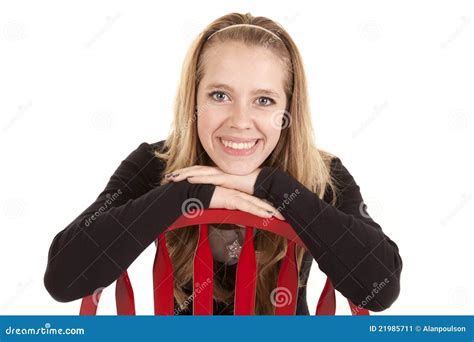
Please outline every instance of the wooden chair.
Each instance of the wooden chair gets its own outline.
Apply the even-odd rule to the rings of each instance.
[[[238,210],[216,209],[204,209],[184,214],[177,219],[165,232],[198,224],[199,234],[199,240],[194,256],[193,285],[193,315],[213,315],[213,259],[208,237],[208,224],[215,223],[239,224],[245,226],[246,232],[244,242],[237,265],[235,286],[234,315],[254,315],[257,273],[255,252],[253,242],[253,229],[263,229],[284,237],[288,240],[288,248],[280,268],[277,283],[277,288],[285,289],[287,296],[285,302],[280,305],[275,305],[275,315],[295,315],[298,291],[298,273],[295,249],[297,245],[307,248],[287,222],[276,218],[266,219]],[[173,276],[173,269],[166,245],[165,234],[161,233],[156,241],[157,249],[153,267],[154,307],[155,315],[174,315]],[[115,296],[118,315],[135,315],[134,293],[126,270],[116,281]],[[336,309],[335,289],[328,277],[316,308],[315,315],[335,315]],[[81,299],[80,315],[96,315],[98,304],[102,290]],[[369,311],[358,307],[348,300],[352,315],[369,315]],[[208,283],[211,279],[209,286],[199,288],[201,284]]]

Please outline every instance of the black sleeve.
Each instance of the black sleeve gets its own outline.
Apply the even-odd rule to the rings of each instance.
[[[93,293],[96,289],[110,285],[160,234],[182,214],[181,208],[185,199],[194,198],[201,202],[203,208],[208,209],[215,187],[211,184],[192,184],[186,181],[169,183],[161,186],[157,185],[164,167],[161,160],[152,155],[152,145],[143,143],[123,161],[111,177],[106,187],[89,207],[53,238],[48,255],[48,262],[44,277],[44,284],[47,290],[54,299],[61,302],[76,300]]]
[[[278,209],[305,244],[320,268],[331,280],[335,288],[343,295],[354,303],[372,311],[381,311],[387,309],[398,297],[400,290],[400,276],[402,268],[402,262],[397,245],[383,233],[381,226],[368,215],[359,187],[340,159],[336,157],[332,160],[331,173],[337,180],[341,191],[336,206],[327,203],[287,173],[279,169],[267,166],[263,167],[256,180],[254,188],[254,196],[269,200]]]

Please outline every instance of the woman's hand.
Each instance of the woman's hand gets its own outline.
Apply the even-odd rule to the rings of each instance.
[[[258,168],[250,174],[241,176],[228,174],[216,167],[196,165],[176,170],[172,173],[165,175],[167,180],[175,182],[186,180],[190,183],[207,184],[214,184],[216,187],[210,204],[210,208],[224,208],[233,210],[236,209],[250,213],[267,219],[273,215],[281,220],[285,220],[281,213],[268,202],[262,199],[253,196],[255,183],[258,175],[261,169]],[[267,210],[273,212],[268,214]]]
[[[217,167],[196,165],[190,167],[179,169],[165,176],[167,180],[177,182],[187,179],[187,181],[191,183],[210,184],[240,191],[253,196],[254,191],[254,187],[256,180],[261,168],[258,168],[251,173],[243,176],[237,175],[232,175],[224,172]]]
[[[285,220],[281,213],[270,204],[256,197],[237,190],[231,189],[217,185],[212,196],[209,207],[212,208],[221,208],[244,211],[263,218],[269,218],[273,216],[281,220]],[[271,214],[267,211],[273,212]]]

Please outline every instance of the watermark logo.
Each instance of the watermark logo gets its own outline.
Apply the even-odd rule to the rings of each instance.
[[[106,288],[104,287],[99,287],[93,292],[92,296],[92,300],[95,306],[99,306],[98,305],[102,291]]]
[[[202,210],[203,212],[204,206],[203,204],[199,199],[195,198],[189,198],[184,201],[181,207],[181,211],[183,215],[184,216],[188,218],[194,218],[202,215]]]
[[[271,116],[271,124],[273,128],[282,130],[287,128],[291,126],[292,122],[292,120],[291,116],[289,112],[285,110],[278,110],[274,112],[273,112]]]
[[[285,287],[275,287],[277,288],[273,289],[270,295],[270,299],[272,304],[276,307],[283,307],[291,303],[292,299],[292,295],[289,289]]]

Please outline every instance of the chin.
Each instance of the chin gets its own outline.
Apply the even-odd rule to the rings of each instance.
[[[226,173],[234,175],[239,175],[241,176],[249,174],[256,170],[259,166],[257,163],[250,163],[246,161],[237,161],[232,163],[232,165],[225,164],[221,165],[218,165],[219,168]]]

